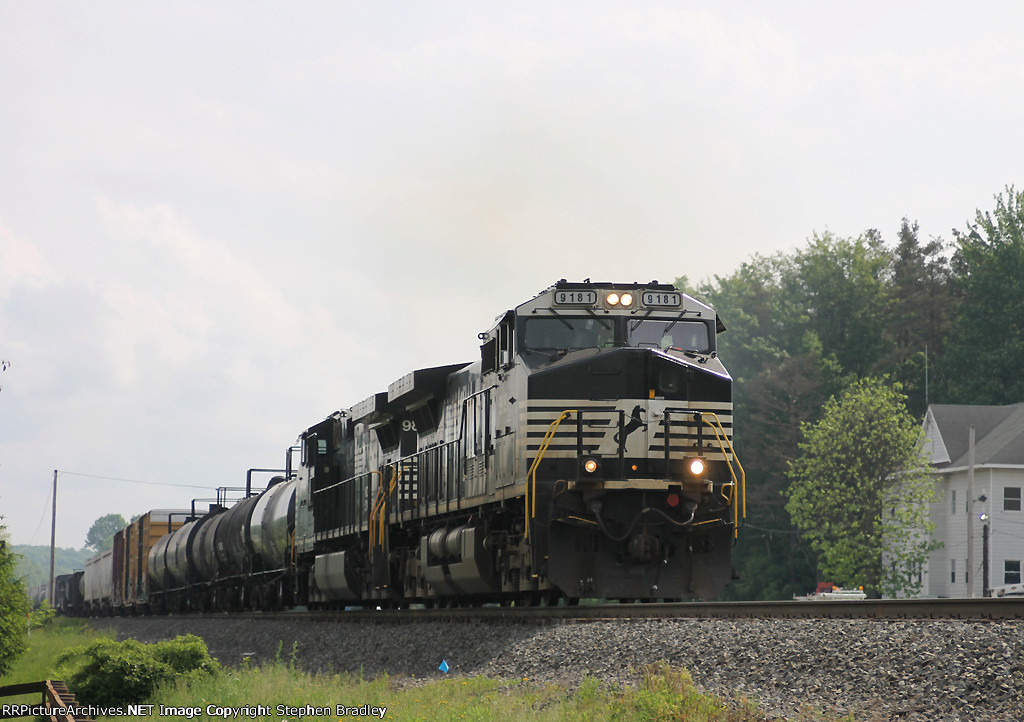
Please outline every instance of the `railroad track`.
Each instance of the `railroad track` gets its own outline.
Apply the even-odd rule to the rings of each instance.
[[[943,599],[808,601],[699,602],[522,607],[487,606],[483,607],[413,609],[349,609],[342,611],[319,611],[255,612],[229,615],[236,617],[255,619],[302,619],[318,621],[373,623],[408,623],[432,621],[497,621],[544,624],[621,619],[751,618],[808,619],[916,619],[1007,620],[1024,619],[1024,600],[983,599]],[[228,615],[187,615],[191,618],[223,618]]]

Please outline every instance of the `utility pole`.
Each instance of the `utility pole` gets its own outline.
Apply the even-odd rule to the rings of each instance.
[[[57,484],[58,470],[54,470],[53,479],[52,506],[51,534],[50,555],[49,591],[48,602],[52,607],[54,604],[54,580],[55,558],[55,538],[56,516],[57,490]]]
[[[987,597],[991,596],[990,591],[989,544],[989,529],[988,516],[986,513],[983,517],[984,524],[983,527],[983,597]]]
[[[974,522],[973,506],[975,498],[974,474],[975,468],[975,426],[971,425],[969,429],[968,474],[968,487],[967,494],[968,498],[967,511],[967,572],[968,598],[974,598],[974,538],[973,534]]]

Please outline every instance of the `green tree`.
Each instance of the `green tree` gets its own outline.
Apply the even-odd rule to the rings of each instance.
[[[780,361],[791,345],[789,335],[790,329],[794,326],[791,307],[787,304],[784,286],[793,273],[793,261],[782,253],[771,256],[756,255],[730,275],[701,283],[695,295],[711,304],[723,320],[728,330],[718,338],[719,350],[739,388],[747,381],[757,376],[765,366]]]
[[[785,506],[784,491],[787,487],[786,464],[797,455],[801,424],[816,418],[826,398],[825,389],[829,367],[813,349],[806,353],[784,358],[779,364],[765,367],[743,390],[742,442],[736,445],[748,477],[748,529],[741,536],[736,555],[736,564],[740,579],[728,589],[727,597],[733,599],[784,599],[813,587],[815,576],[814,553],[795,531]]]
[[[794,285],[797,269],[792,257],[779,253],[772,256],[755,256],[732,274],[701,284],[698,295],[713,304],[729,330],[719,337],[719,351],[735,381],[734,396],[735,446],[746,470],[748,495],[747,529],[741,534],[733,559],[740,578],[726,589],[725,599],[784,599],[813,585],[815,574],[814,555],[793,528],[781,494],[787,483],[784,472],[786,462],[795,456],[801,422],[816,418],[827,395],[821,390],[834,374],[834,360],[822,359],[820,344],[812,333],[800,338],[805,320],[804,311],[786,290]]]
[[[928,463],[922,451],[920,425],[906,410],[906,400],[900,389],[875,378],[864,378],[851,385],[839,398],[833,397],[826,403],[821,421],[803,426],[804,441],[799,444],[800,454],[789,466],[788,510],[795,524],[817,554],[820,574],[827,580],[846,585],[862,585],[870,592],[893,596],[918,593],[920,586],[918,573],[933,547],[928,507],[935,490]]]
[[[996,209],[992,212],[977,212],[975,222],[969,223],[966,231],[955,231],[956,249],[953,258],[953,287],[956,309],[943,364],[943,401],[947,403],[1008,404],[1024,401],[1024,374],[1020,373],[1024,350],[1024,211],[1024,194],[1009,187],[996,197]]]
[[[0,676],[5,675],[19,655],[25,650],[26,644],[25,634],[28,605],[27,591],[22,581],[16,574],[16,559],[8,546],[4,533],[5,527],[0,524]]]
[[[107,550],[112,546],[114,534],[128,525],[121,514],[111,513],[103,516],[94,521],[87,534],[85,542],[86,546],[98,552]]]
[[[923,417],[927,403],[925,390],[926,366],[926,349],[933,388],[936,380],[934,360],[941,357],[950,323],[950,265],[943,252],[945,248],[940,238],[922,244],[918,237],[918,225],[903,218],[897,244],[893,253],[889,271],[886,321],[883,327],[889,349],[875,365],[874,372],[888,375],[902,384],[908,399],[908,407],[915,416]]]
[[[806,247],[795,254],[793,271],[784,289],[789,302],[803,311],[800,323],[790,330],[791,350],[802,341],[804,334],[812,331],[820,340],[825,354],[834,355],[844,373],[851,373],[859,377],[867,374],[886,349],[883,331],[888,321],[885,312],[885,275],[890,263],[890,254],[885,248],[877,231],[870,230],[857,238],[849,239],[837,237],[827,232],[822,235],[815,234]]]
[[[914,413],[924,413],[924,346],[928,344],[932,370],[948,325],[949,267],[941,241],[919,242],[917,226],[904,219],[895,248],[886,247],[877,231],[871,230],[851,239],[827,233],[815,234],[797,251],[766,256],[755,255],[731,274],[698,284],[696,295],[713,305],[729,330],[718,338],[719,353],[734,379],[734,444],[748,474],[748,530],[742,534],[733,558],[741,579],[725,592],[729,599],[785,598],[814,582],[815,553],[798,533],[785,506],[789,462],[796,458],[803,425],[821,419],[825,400],[867,374],[890,375],[912,394]]]
[[[734,421],[736,449],[746,469],[748,496],[747,530],[741,535],[733,560],[740,578],[726,590],[728,599],[782,599],[807,590],[815,581],[814,554],[793,528],[782,494],[788,484],[784,469],[797,452],[801,423],[819,418],[824,401],[841,386],[842,372],[833,354],[825,354],[819,337],[810,329],[810,318],[797,255],[777,254],[744,262],[733,274],[700,284],[699,295],[713,304],[729,330],[719,337],[719,352],[734,378]],[[803,252],[804,265],[815,265],[808,259],[820,256],[837,243],[831,236],[817,239]],[[839,250],[824,255],[842,256]]]

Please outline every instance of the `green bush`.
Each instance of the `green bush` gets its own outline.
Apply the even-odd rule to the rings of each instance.
[[[214,673],[220,669],[219,663],[210,657],[208,649],[204,641],[195,635],[184,635],[152,645],[154,656],[159,660],[170,666],[178,675],[188,675],[193,676]]]
[[[69,687],[84,702],[95,705],[112,706],[143,702],[151,696],[160,685],[182,677],[190,679],[217,671],[220,665],[210,657],[205,643],[198,637],[189,635],[153,644],[144,644],[131,639],[120,642],[100,640],[85,646],[67,650],[57,659]]]

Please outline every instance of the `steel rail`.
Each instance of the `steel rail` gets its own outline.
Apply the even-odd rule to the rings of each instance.
[[[366,609],[362,608],[331,611],[308,611],[300,609],[282,612],[252,612],[240,614],[176,615],[176,619],[237,617],[266,620],[303,619],[312,621],[389,623],[498,621],[543,624],[635,619],[809,619],[958,620],[992,621],[1024,619],[1024,599],[932,599],[805,601],[701,602],[510,607],[492,606],[457,608]]]

